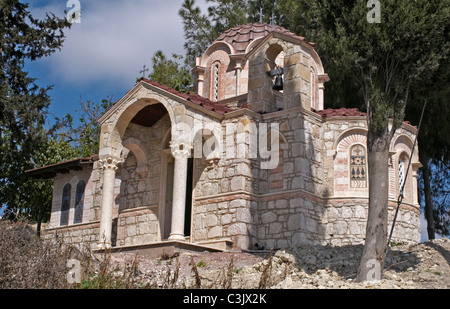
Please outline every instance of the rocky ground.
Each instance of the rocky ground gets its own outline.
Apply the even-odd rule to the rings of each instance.
[[[354,282],[363,246],[346,246],[342,247],[322,246],[302,246],[270,253],[225,252],[221,253],[184,253],[171,257],[167,256],[154,259],[122,253],[113,254],[111,260],[116,266],[116,271],[120,272],[124,265],[131,265],[130,261],[134,260],[133,271],[139,286],[158,288],[202,288],[253,289],[262,288],[285,289],[444,289],[450,288],[450,240],[446,238],[417,244],[391,247],[388,252],[383,280],[360,283]]]

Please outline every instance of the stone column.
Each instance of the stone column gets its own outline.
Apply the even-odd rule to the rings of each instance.
[[[241,75],[242,65],[242,64],[240,60],[238,61],[236,61],[236,96],[239,96],[240,94]]]
[[[121,159],[110,156],[100,160],[100,163],[103,169],[102,203],[101,208],[101,214],[99,234],[99,239],[98,248],[102,249],[111,248],[111,238],[112,222],[114,199],[115,175],[117,169],[123,161]]]
[[[206,68],[201,66],[201,58],[197,58],[196,61],[197,63],[195,69],[194,67],[193,73],[197,75],[197,94],[201,96],[203,96],[204,80],[204,76]]]
[[[187,175],[188,159],[191,154],[191,150],[192,146],[190,144],[182,142],[171,142],[172,153],[175,159],[174,168],[173,196],[172,203],[172,209],[171,232],[168,240],[178,240],[185,241],[184,233],[185,213],[186,195]]]
[[[331,80],[330,79],[327,73],[323,74],[320,74],[318,75],[319,83],[318,87],[319,91],[319,105],[317,109],[319,110],[323,110],[324,108],[324,92],[325,88],[324,83],[325,83]]]
[[[245,64],[245,56],[242,54],[239,54],[235,55],[230,55],[230,59],[235,62],[236,82],[236,96],[239,96],[241,93],[241,72],[243,68],[243,64]]]

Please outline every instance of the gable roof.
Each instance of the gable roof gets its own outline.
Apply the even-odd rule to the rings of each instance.
[[[151,85],[168,92],[181,98],[197,105],[208,110],[222,115],[226,113],[234,111],[235,110],[219,102],[214,102],[208,99],[196,94],[192,92],[183,93],[167,86],[151,80],[145,78],[141,78],[140,81]]]
[[[208,99],[196,94],[191,92],[185,93],[176,90],[163,84],[150,80],[143,77],[139,79],[137,84],[131,89],[108,110],[97,120],[100,123],[102,123],[116,110],[123,100],[127,100],[127,97],[133,93],[141,84],[150,85],[154,90],[159,91],[162,95],[161,91],[168,93],[178,98],[181,102],[185,101],[192,103],[196,106],[201,110],[203,109],[206,112],[211,113],[216,115],[216,117],[220,117],[229,112],[235,111],[233,109],[219,102],[214,102]]]

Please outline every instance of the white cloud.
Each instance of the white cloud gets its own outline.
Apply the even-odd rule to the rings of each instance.
[[[74,23],[71,29],[66,31],[66,39],[62,50],[41,61],[50,77],[60,82],[82,86],[94,82],[103,81],[120,85],[128,85],[133,84],[144,64],[150,67],[152,55],[159,49],[169,55],[173,53],[184,54],[184,35],[182,22],[178,14],[183,0],[136,0],[132,1],[102,0],[90,1],[80,0],[82,12],[81,24]],[[66,1],[49,1],[47,5],[31,7],[31,12],[37,16],[44,16],[44,12],[51,11],[60,16],[64,16],[63,10],[71,10],[66,7]],[[202,7],[204,1],[197,1]]]

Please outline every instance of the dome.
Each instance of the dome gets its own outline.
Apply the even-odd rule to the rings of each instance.
[[[273,26],[266,23],[252,23],[234,27],[227,30],[218,37],[213,43],[220,42],[225,42],[231,45],[235,50],[237,54],[245,53],[249,45],[255,40],[266,36],[272,32],[276,32],[285,34],[296,38],[304,41],[313,46],[315,46],[315,44],[307,41],[304,37],[301,37],[278,25]]]

